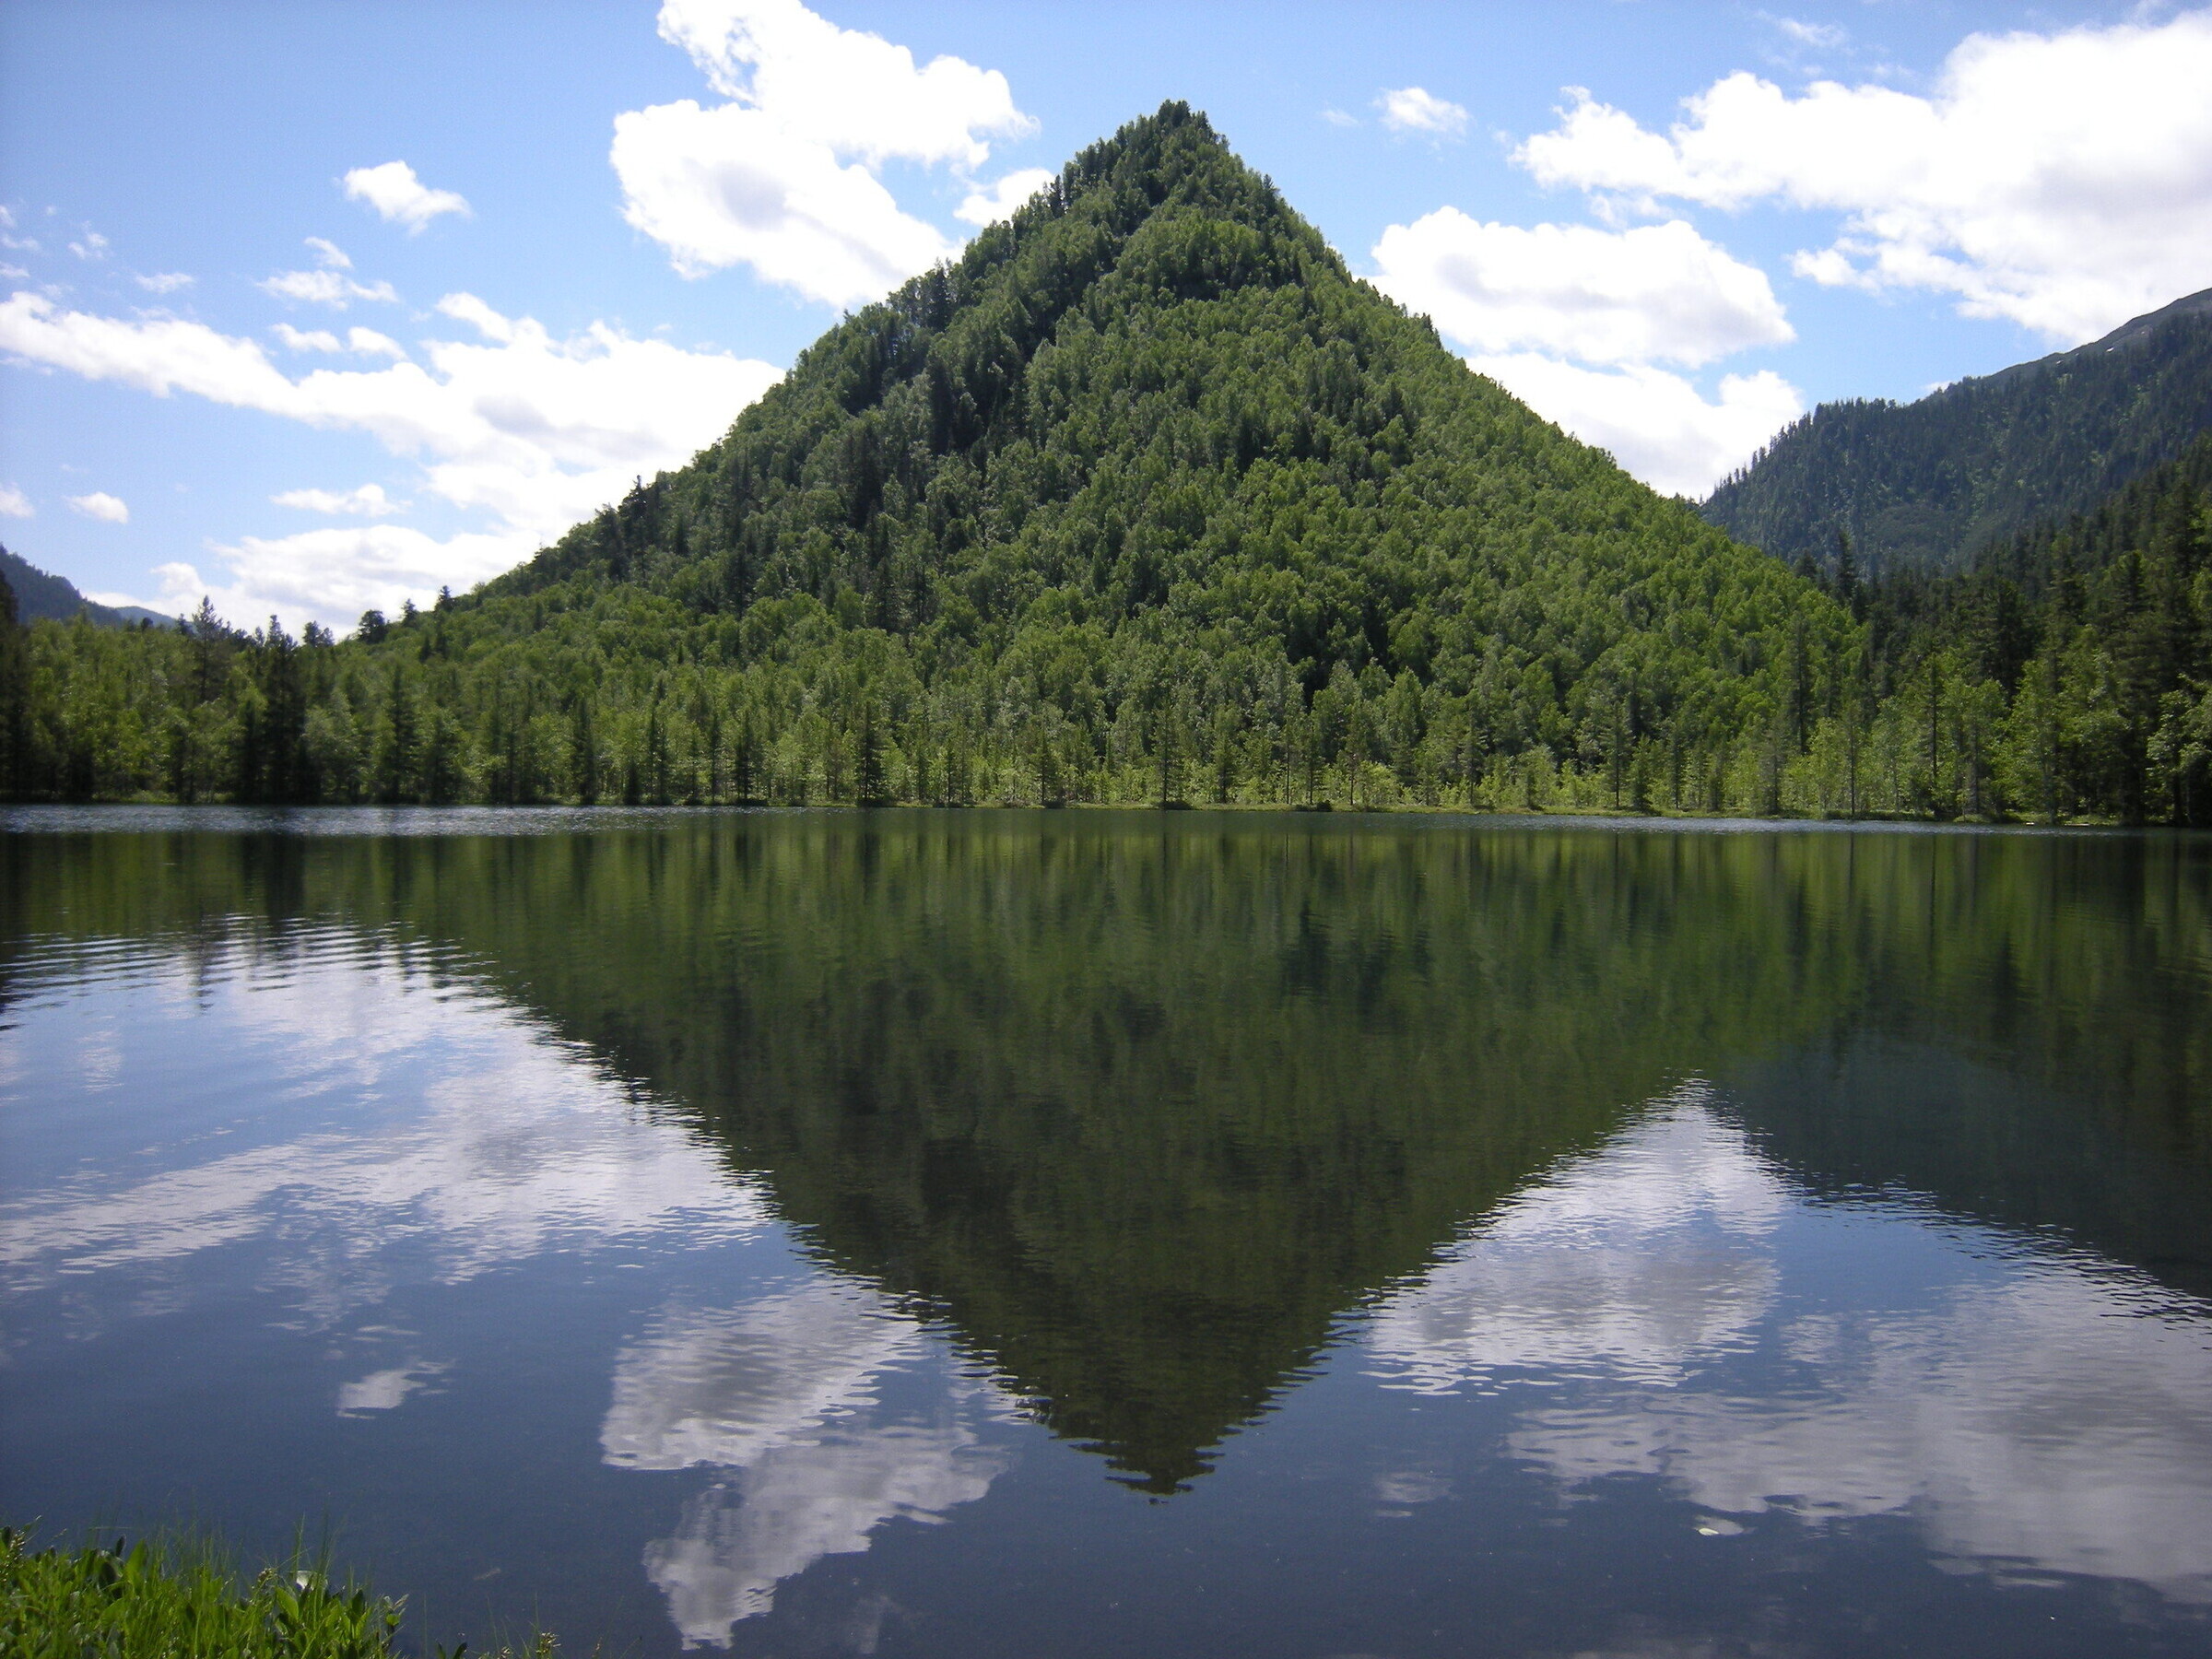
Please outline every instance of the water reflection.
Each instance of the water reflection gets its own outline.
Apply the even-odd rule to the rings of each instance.
[[[827,1555],[865,1551],[874,1529],[894,1517],[933,1523],[953,1507],[982,1498],[1006,1454],[980,1441],[981,1419],[1011,1412],[986,1386],[970,1382],[947,1390],[929,1420],[903,1420],[884,1409],[878,1393],[887,1373],[916,1365],[928,1347],[921,1326],[865,1287],[824,1277],[729,1310],[665,1310],[648,1336],[618,1356],[601,1444],[607,1464],[646,1470],[712,1465],[716,1481],[687,1503],[677,1535],[647,1546],[644,1563],[688,1645],[726,1645],[733,1624],[771,1611],[775,1585]]]
[[[403,952],[321,938],[329,948],[265,952],[240,940],[182,960],[167,952],[147,957],[104,1005],[74,1023],[89,1040],[19,1044],[9,1092],[24,1101],[66,1098],[72,1074],[134,1083],[165,1110],[141,1126],[132,1154],[55,1170],[45,1182],[18,1180],[0,1208],[0,1271],[18,1294],[81,1274],[135,1277],[202,1253],[256,1246],[255,1281],[323,1325],[383,1298],[401,1277],[453,1283],[560,1248],[596,1245],[678,1228],[690,1242],[746,1236],[766,1218],[758,1189],[733,1175],[697,1135],[639,1109],[632,1092],[536,1021],[465,983],[440,985]],[[350,1383],[358,1410],[407,1392],[391,1378]],[[188,1019],[195,1041],[177,1041]]]
[[[1889,1513],[1914,1517],[1932,1549],[1969,1566],[2133,1579],[2181,1602],[2212,1603],[2212,1310],[2100,1258],[1954,1221],[1903,1199],[1814,1203],[1721,1114],[1710,1090],[1679,1092],[1599,1152],[1552,1173],[1477,1227],[1432,1274],[1381,1309],[1365,1339],[1374,1371],[1389,1384],[1430,1392],[1519,1390],[1507,1450],[1567,1487],[1590,1490],[1614,1476],[1649,1477],[1723,1519],[1783,1510],[1813,1524]]]
[[[912,815],[590,820],[563,834],[0,836],[0,1293],[9,1323],[0,1496],[20,1512],[208,1489],[281,1527],[329,1509],[366,1520],[393,1584],[645,1651],[1343,1652],[1835,1651],[1838,1610],[1943,1604],[1965,1630],[2021,1583],[2068,1583],[2077,1651],[2151,1651],[2212,1604],[2212,842],[1913,836],[1780,836],[1237,819]]]

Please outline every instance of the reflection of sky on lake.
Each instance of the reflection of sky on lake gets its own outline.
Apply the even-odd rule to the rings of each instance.
[[[1165,1506],[1138,1505],[1088,1453],[1045,1443],[1004,1390],[969,1375],[941,1333],[871,1282],[822,1270],[792,1245],[758,1181],[735,1171],[716,1140],[450,961],[334,929],[279,947],[158,946],[19,980],[0,1030],[0,1103],[8,1112],[0,1265],[10,1366],[27,1351],[56,1382],[41,1407],[91,1436],[116,1419],[107,1397],[72,1408],[71,1377],[92,1396],[135,1324],[198,1319],[167,1336],[206,1393],[162,1394],[131,1429],[150,1465],[191,1435],[254,1437],[296,1397],[311,1402],[322,1441],[287,1420],[269,1462],[359,1449],[404,1476],[324,1489],[436,1533],[426,1554],[459,1550],[436,1505],[511,1478],[557,1521],[520,1523],[512,1556],[552,1548],[559,1525],[598,1530],[606,1559],[580,1596],[641,1595],[642,1644],[854,1652],[943,1620],[1005,1582],[1059,1596],[1086,1576],[1076,1537],[1141,1585],[1194,1565],[1204,1587],[1174,1591],[1261,1629],[1300,1578],[1318,1584],[1379,1525],[1427,1539],[1431,1585],[1484,1559],[1465,1529],[1495,1523],[1483,1547],[1571,1577],[1576,1560],[1546,1550],[1548,1501],[1594,1512],[1632,1482],[1697,1507],[1718,1538],[1773,1522],[1834,1536],[1860,1521],[1898,1525],[1979,1583],[2062,1574],[2135,1583],[2194,1609],[2212,1606],[2212,1356],[2204,1311],[2127,1267],[1949,1218],[1908,1199],[1813,1200],[1697,1085],[1665,1099],[1596,1150],[1557,1166],[1485,1218],[1223,1453],[1216,1472]],[[502,1440],[511,1467],[445,1469],[541,1396],[559,1396],[564,1438]],[[1319,1432],[1300,1412],[1337,1387],[1357,1434]],[[1393,1581],[1382,1568],[1340,1595],[1380,1624]],[[1466,1591],[1470,1606],[1525,1593],[1504,1568]],[[902,1552],[880,1580],[836,1574]],[[1253,1482],[1272,1459],[1296,1471],[1280,1488]],[[284,1487],[290,1525],[318,1488]],[[524,1347],[539,1370],[502,1369]]]
[[[653,1582],[664,1590],[687,1644],[725,1644],[734,1623],[770,1611],[774,1585],[827,1555],[863,1552],[875,1527],[895,1516],[926,1523],[983,1496],[1005,1457],[981,1445],[976,1430],[995,1397],[980,1386],[954,1391],[931,1421],[887,1420],[877,1395],[881,1376],[920,1359],[924,1343],[920,1326],[861,1287],[826,1277],[727,1311],[667,1312],[648,1337],[619,1355],[601,1444],[608,1464],[645,1470],[704,1465],[722,1471],[714,1485],[689,1501],[676,1536],[651,1544],[644,1559]]]
[[[18,1056],[9,1090],[32,1100],[112,1083],[134,1047],[158,1049],[165,1115],[138,1133],[160,1137],[151,1146],[119,1143],[43,1184],[20,1186],[0,1206],[0,1271],[18,1290],[67,1275],[149,1268],[229,1244],[276,1245],[263,1271],[320,1321],[382,1298],[399,1274],[453,1283],[547,1252],[678,1231],[690,1244],[752,1232],[766,1219],[757,1189],[731,1173],[695,1134],[641,1111],[621,1086],[501,1000],[463,985],[437,985],[398,953],[291,954],[269,961],[224,951],[211,963],[155,959],[100,996],[69,1045],[35,1045]],[[188,1015],[201,1062],[171,1048]],[[241,1064],[259,1073],[255,1088],[236,1087]]]
[[[238,1275],[209,1270],[210,1259],[237,1256],[251,1291],[276,1296],[286,1322],[310,1331],[359,1321],[407,1283],[452,1286],[551,1254],[598,1253],[665,1258],[775,1230],[758,1186],[729,1171],[705,1141],[493,994],[430,976],[406,957],[326,935],[314,949],[263,955],[225,947],[192,961],[153,950],[108,966],[96,989],[39,998],[60,1019],[6,1047],[0,1084],[17,1100],[81,1098],[131,1080],[134,1054],[168,1092],[163,1117],[84,1158],[41,1159],[32,1140],[10,1147],[19,1175],[0,1205],[0,1285],[14,1296],[90,1283],[107,1312],[76,1322],[80,1338],[125,1319],[238,1291]],[[806,1270],[783,1255],[782,1287],[727,1309],[665,1308],[617,1358],[602,1441],[607,1465],[643,1471],[712,1470],[710,1485],[685,1502],[675,1535],[648,1546],[644,1560],[687,1643],[726,1644],[732,1624],[770,1610],[775,1584],[827,1554],[865,1551],[872,1530],[894,1516],[925,1522],[982,1495],[1005,1456],[980,1444],[977,1429],[1010,1407],[980,1383],[947,1376],[927,1421],[884,1414],[877,1385],[890,1371],[927,1373],[937,1345],[874,1290]],[[347,1418],[391,1412],[444,1383],[455,1362],[410,1353],[336,1386],[335,1411]],[[205,1072],[174,1047],[180,1030],[193,1030]],[[414,1335],[368,1324],[359,1330],[408,1343]],[[257,1088],[237,1088],[240,1066],[257,1068]]]
[[[1506,1449],[1571,1489],[1620,1475],[1661,1477],[1688,1500],[1723,1516],[1785,1508],[1811,1522],[1891,1513],[1916,1516],[1932,1548],[1957,1560],[2138,1580],[2179,1600],[2212,1603],[2212,1348],[2201,1321],[2162,1317],[2173,1296],[2136,1273],[1933,1218],[1906,1203],[1810,1204],[1692,1088],[1591,1156],[1559,1170],[1487,1218],[1430,1275],[1382,1307],[1365,1337],[1370,1368],[1387,1386],[1430,1393],[1504,1393],[1519,1406]]]

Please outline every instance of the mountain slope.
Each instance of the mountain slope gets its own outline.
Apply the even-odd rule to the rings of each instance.
[[[1850,535],[1863,568],[1960,569],[1980,548],[2041,518],[2086,512],[2128,480],[2178,454],[2196,433],[2212,427],[2212,289],[2129,323],[2090,345],[1949,386],[1909,405],[1867,399],[1823,405],[1784,430],[1744,470],[1720,486],[1702,507],[1706,517],[1731,535],[1791,562],[1806,556],[1832,565],[1839,532]]]
[[[25,622],[44,618],[65,620],[82,612],[97,624],[105,627],[132,627],[143,619],[159,624],[173,620],[139,606],[111,607],[89,601],[65,578],[40,570],[4,547],[0,547],[0,581],[5,581],[14,593],[19,618]]]
[[[391,619],[371,614],[347,644],[236,636],[210,624],[146,647],[171,657],[100,693],[124,665],[86,657],[37,679],[87,712],[46,719],[15,788],[323,799],[1221,800],[1776,809],[1786,754],[1833,704],[1851,650],[1849,616],[1819,589],[1654,493],[1467,368],[1418,320],[1363,283],[1198,114],[1172,102],[1085,151],[1006,225],[827,333],[724,439],[477,592]]]
[[[874,629],[910,643],[921,678],[1028,679],[1074,717],[1170,675],[1201,687],[1200,701],[1245,709],[1287,676],[1310,696],[1341,669],[1475,693],[1483,747],[1574,749],[1590,722],[1645,735],[1688,708],[1701,730],[1740,724],[1794,621],[1832,633],[1840,618],[1458,362],[1430,329],[1368,288],[1197,116],[1173,104],[1084,153],[1010,224],[986,230],[953,268],[927,274],[826,335],[726,438],[687,468],[654,480],[482,594],[474,606],[510,633],[526,598],[582,604],[612,583],[645,589],[695,614],[745,618],[733,652],[753,657],[824,613],[844,630]]]

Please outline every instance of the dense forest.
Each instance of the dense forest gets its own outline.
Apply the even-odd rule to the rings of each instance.
[[[2178,454],[2212,423],[2212,289],[2183,299],[2079,347],[1942,388],[1906,406],[1875,398],[1824,404],[1781,432],[1752,462],[1716,488],[1701,511],[1729,534],[1793,563],[1804,557],[1832,567],[1839,534],[1852,538],[1862,572],[1959,570],[1990,544],[2023,533],[2033,524],[2092,512],[2116,489]]]
[[[2204,819],[2212,816],[2212,530],[2201,457],[2163,468],[2088,520],[2042,528],[1960,577],[1768,558],[1657,496],[1453,359],[1429,326],[1371,289],[1195,114],[1173,103],[1081,154],[1007,224],[828,334],[690,466],[653,478],[507,576],[424,611],[366,615],[349,638],[236,629],[206,608],[176,627],[0,624],[0,787],[16,798],[280,802],[1183,802],[1699,813]]]

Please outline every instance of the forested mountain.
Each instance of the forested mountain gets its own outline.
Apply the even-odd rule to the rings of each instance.
[[[1959,570],[1986,545],[2018,533],[2034,521],[2089,512],[2128,480],[2179,454],[2198,433],[2212,429],[2212,289],[2129,323],[2092,344],[1948,386],[1906,406],[1877,399],[1825,404],[1786,429],[1743,470],[1722,484],[1703,506],[1704,515],[1731,535],[1790,561],[1807,556],[1832,567],[1839,534],[1850,535],[1864,571]]]
[[[1082,153],[1006,225],[830,331],[692,465],[647,482],[514,571],[427,612],[366,616],[350,640],[238,632],[207,608],[175,629],[118,634],[47,621],[0,639],[0,783],[17,797],[377,801],[1136,801],[1864,815],[2212,817],[2212,675],[2204,665],[2207,516],[2183,474],[2137,565],[2165,585],[2176,643],[2137,658],[2143,588],[2036,611],[1993,657],[1974,606],[1765,557],[1638,483],[1452,357],[1430,328],[1364,284],[1194,112],[1172,103]],[[2186,319],[2143,329],[2119,350],[2154,352]]]
[[[1748,733],[1774,763],[1827,695],[1850,628],[1841,607],[1554,429],[1445,350],[1431,329],[1368,287],[1191,111],[1173,103],[1082,153],[1009,223],[832,330],[692,465],[653,480],[510,575],[422,617],[368,618],[352,642],[291,658],[247,695],[218,663],[261,661],[204,618],[167,641],[158,701],[127,686],[100,708],[118,724],[96,741],[57,735],[29,786],[51,788],[88,746],[92,790],[357,796],[926,798],[1333,794],[1355,802],[1495,785],[1529,801],[1720,794]]]
[[[1865,624],[1866,679],[1896,707],[1890,718],[1903,724],[1914,701],[1927,705],[1930,753],[1938,756],[1974,723],[2008,734],[2013,748],[2008,764],[2012,810],[2053,818],[2088,811],[2187,822],[2212,822],[2212,432],[2204,433],[2179,456],[2123,487],[2089,513],[2043,520],[2007,540],[1984,546],[1962,571],[1934,575],[1908,567],[1867,582],[1847,540],[1822,581]],[[1947,699],[1962,712],[1979,699],[1987,716],[1944,713]],[[1993,760],[2005,745],[1992,738]]]
[[[68,619],[81,613],[104,627],[133,627],[142,621],[164,625],[174,619],[140,606],[110,607],[88,600],[66,579],[38,569],[5,547],[0,547],[0,581],[12,590],[19,620]]]

